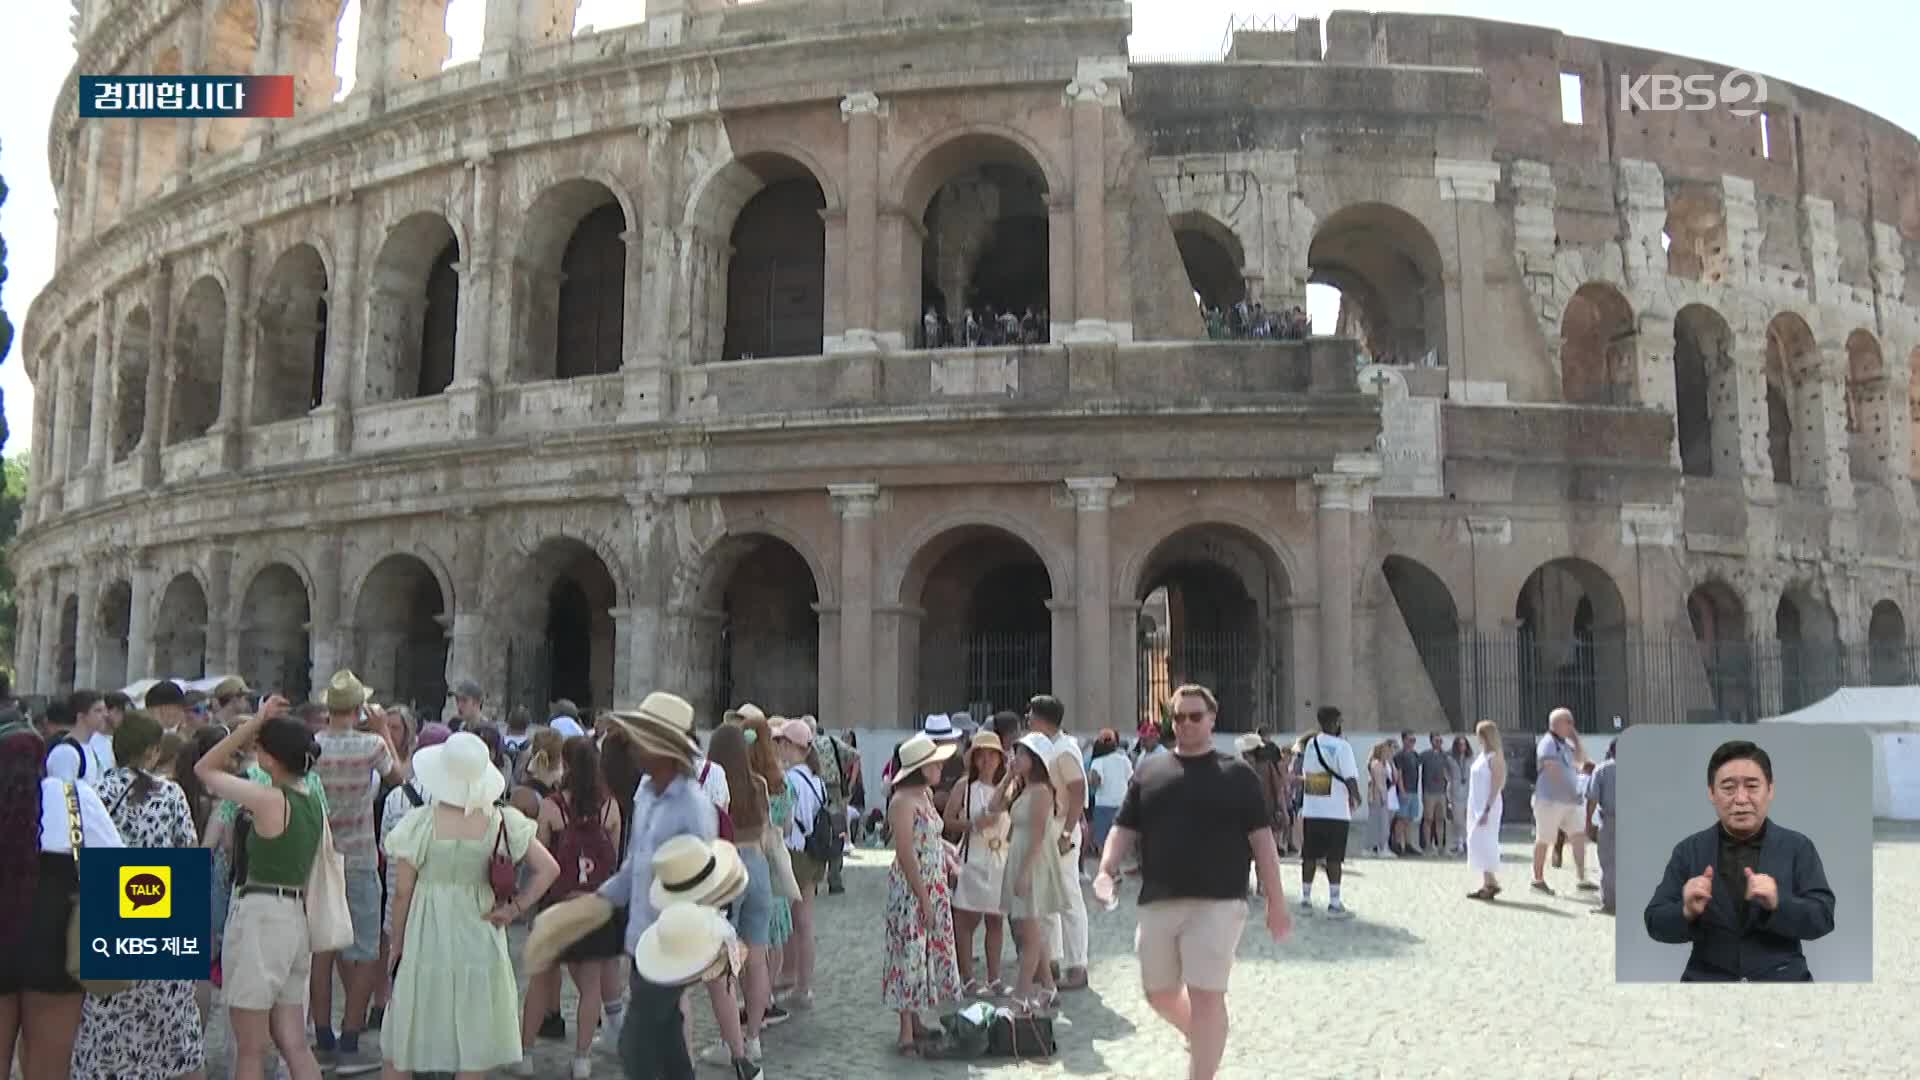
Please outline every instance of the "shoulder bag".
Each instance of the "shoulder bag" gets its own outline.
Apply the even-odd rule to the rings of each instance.
[[[80,899],[76,891],[69,916],[67,928],[66,967],[68,975],[78,982],[86,993],[102,996],[111,996],[129,988],[134,984],[131,980],[87,980],[80,977],[81,962]],[[69,820],[69,834],[71,853],[75,865],[76,881],[79,874],[81,852],[84,846],[84,837],[75,785],[70,782],[64,786]]]
[[[505,905],[511,901],[516,890],[518,873],[517,866],[506,845],[504,812],[499,817],[499,825],[493,850],[488,863],[488,880],[497,904]]]
[[[355,941],[352,918],[346,895],[343,857],[335,848],[328,818],[322,812],[322,829],[304,895],[311,951],[316,953],[331,952],[347,948]],[[290,825],[292,812],[289,800],[288,815]]]

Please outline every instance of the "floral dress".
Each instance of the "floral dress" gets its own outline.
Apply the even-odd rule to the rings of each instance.
[[[919,906],[897,860],[890,873],[885,922],[886,959],[882,980],[883,1005],[894,1010],[930,1010],[959,997],[963,989],[956,956],[952,901],[947,872],[947,854],[940,817],[929,804],[915,809],[912,840],[920,877],[934,908],[934,925],[930,931],[923,923]]]
[[[207,1061],[192,981],[145,980],[112,997],[86,996],[68,1075],[79,1080],[165,1080],[204,1068]],[[134,769],[121,767],[104,776],[96,790],[128,847],[194,847],[198,842],[185,794],[176,784],[155,777],[144,801],[130,792],[138,775]]]
[[[780,948],[791,938],[793,930],[791,901],[775,893],[772,898],[772,915],[770,923],[769,944],[770,948]],[[790,787],[783,786],[779,794],[771,795],[769,799],[770,821],[783,839],[792,822],[794,797]]]

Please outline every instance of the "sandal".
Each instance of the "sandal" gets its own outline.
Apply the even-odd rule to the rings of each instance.
[[[977,997],[987,992],[987,987],[977,979],[970,979],[963,986],[962,995],[968,997]]]
[[[899,1056],[909,1058],[919,1058],[924,1057],[918,1043],[895,1043],[894,1052]]]
[[[1482,886],[1481,888],[1467,894],[1467,898],[1476,900],[1487,901],[1492,901],[1497,894],[1498,890],[1487,886]]]
[[[991,996],[1001,998],[1010,998],[1014,995],[1012,987],[1000,980],[994,980],[987,988],[987,993]]]

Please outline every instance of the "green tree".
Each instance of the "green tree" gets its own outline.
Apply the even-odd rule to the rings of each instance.
[[[4,486],[0,488],[0,668],[14,672],[16,608],[14,593],[14,577],[9,556],[20,521],[26,492],[29,469],[29,454],[23,453],[3,459]]]

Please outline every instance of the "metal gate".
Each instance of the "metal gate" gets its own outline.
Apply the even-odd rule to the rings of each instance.
[[[1246,732],[1264,728],[1277,732],[1288,731],[1282,649],[1275,637],[1258,632],[1208,631],[1167,635],[1164,639],[1143,629],[1138,644],[1137,685],[1137,718],[1141,721],[1165,721],[1170,693],[1183,683],[1198,683],[1212,690],[1219,704],[1215,730],[1225,732]]]
[[[819,713],[819,633],[790,637],[758,636],[742,641],[730,622],[722,626],[716,638],[713,662],[713,702],[715,712],[746,701],[753,701],[771,714],[793,716]],[[751,664],[740,663],[736,653],[742,652],[752,660]]]
[[[1003,632],[923,639],[915,708],[918,715],[966,710],[977,721],[983,721],[995,710],[1023,711],[1028,700],[1036,694],[1052,692],[1051,632]]]
[[[551,701],[551,644],[547,641],[508,640],[506,651],[506,673],[507,681],[499,715],[492,718],[503,723],[514,706],[524,706],[535,724],[548,720],[547,709]]]

